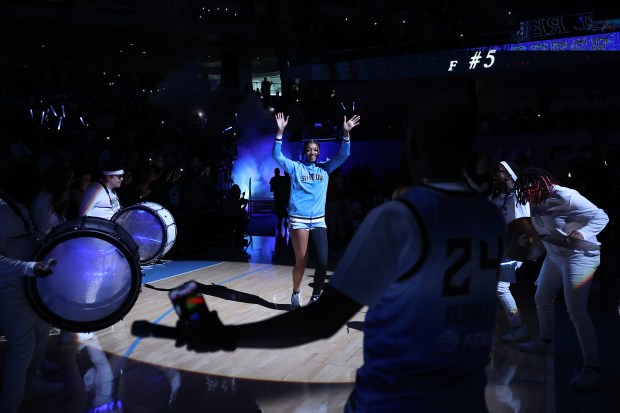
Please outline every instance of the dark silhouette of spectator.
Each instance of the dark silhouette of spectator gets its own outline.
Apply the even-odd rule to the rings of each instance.
[[[285,190],[285,198],[288,199],[290,198],[291,190],[291,178],[290,174],[286,171],[284,171],[284,177],[286,181]]]
[[[271,100],[270,96],[271,94],[271,88],[272,82],[271,82],[266,78],[268,77],[264,77],[263,81],[261,83],[261,93],[263,101],[263,106],[265,106],[269,104]]]
[[[171,210],[170,191],[174,185],[181,176],[181,169],[169,167],[167,169],[162,163],[158,163],[158,166],[152,169],[150,174],[151,180],[150,184],[148,184],[149,194],[145,197],[148,201],[160,204],[166,208]],[[157,159],[164,159],[161,156]]]
[[[280,175],[280,168],[274,168],[274,176],[269,180],[270,190],[274,195],[274,208],[277,219],[277,228],[278,232],[281,232],[282,223],[285,223],[288,215],[288,206],[290,190],[290,176],[287,180],[286,176]]]
[[[214,197],[215,189],[215,184],[210,174],[211,170],[210,166],[205,166],[202,161],[198,156],[194,156],[190,161],[188,168],[183,173],[178,183],[179,187],[179,203],[178,214],[179,227],[192,228],[192,230],[179,232],[182,236],[179,244],[188,246],[193,249],[197,249],[199,245],[205,242],[205,234],[209,234],[209,213],[213,210],[215,203]]]
[[[243,237],[246,235],[249,222],[249,218],[247,212],[248,201],[241,192],[240,186],[234,183],[226,194],[220,204],[218,211],[218,216],[222,218],[227,238],[233,242],[233,245],[243,247],[247,245],[247,240]]]
[[[125,170],[123,177],[123,185],[115,190],[121,204],[126,207],[131,206],[141,201],[140,191],[136,187],[134,179],[134,173],[130,170]]]

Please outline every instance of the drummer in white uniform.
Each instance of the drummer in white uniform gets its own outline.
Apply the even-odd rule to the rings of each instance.
[[[517,219],[530,216],[530,210],[529,203],[519,203],[515,195],[515,182],[520,172],[516,164],[506,161],[501,161],[496,168],[494,178],[494,190],[489,199],[502,213],[507,224]],[[523,263],[505,256],[501,262],[497,290],[497,296],[507,316],[510,327],[509,331],[500,338],[505,342],[513,342],[525,339],[528,335],[527,326],[523,321],[513,295],[510,290],[510,284],[517,281],[516,273]]]
[[[547,252],[540,270],[535,298],[539,327],[539,335],[530,342],[519,345],[521,351],[532,353],[550,354],[555,352],[554,336],[556,296],[563,291],[565,305],[576,332],[582,353],[583,367],[577,375],[568,382],[571,387],[582,390],[594,389],[602,384],[601,367],[597,337],[595,327],[588,313],[588,301],[594,275],[600,264],[600,244],[597,237],[609,223],[608,214],[574,189],[561,185],[558,179],[549,172],[540,168],[528,168],[516,180],[516,196],[521,204],[529,203],[533,227],[541,236]]]
[[[101,177],[90,185],[85,191],[83,195],[79,211],[79,216],[90,216],[111,219],[115,213],[121,209],[121,204],[115,190],[120,187],[123,181],[124,170],[118,165],[111,163],[106,163],[101,173]]]

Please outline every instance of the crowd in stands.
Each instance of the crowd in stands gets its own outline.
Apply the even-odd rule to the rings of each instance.
[[[282,111],[291,115],[291,140],[300,140],[305,136],[339,138],[342,115],[351,115],[352,107],[344,107],[332,90],[304,85],[296,85],[283,95],[263,97],[249,85],[242,94],[236,85],[221,84],[205,97],[209,108],[204,117],[194,113],[182,118],[151,104],[149,98],[158,85],[158,77],[147,72],[119,75],[91,70],[62,67],[53,63],[27,64],[5,52],[0,60],[0,76],[8,81],[0,83],[0,146],[3,156],[25,156],[34,158],[41,172],[56,162],[70,165],[75,173],[74,193],[79,193],[83,181],[108,159],[113,158],[124,163],[126,174],[124,196],[125,207],[139,200],[159,202],[178,214],[192,215],[215,211],[231,185],[230,176],[240,138],[238,131],[221,132],[235,122],[235,109],[248,97],[267,99],[264,110]],[[494,135],[529,133],[558,133],[583,130],[605,137],[618,132],[618,108],[600,101],[593,101],[591,107],[577,111],[546,111],[542,119],[532,110],[501,112],[497,119],[487,119],[487,133]],[[369,209],[391,196],[391,177],[368,177],[373,173],[365,165],[347,165],[339,197],[346,206],[346,228],[335,234],[335,238],[348,238]],[[591,150],[586,163],[583,153],[573,153],[569,158],[574,164],[572,179],[581,179],[574,186],[579,189],[581,185],[594,191],[618,187],[618,154],[615,145],[603,154]],[[403,139],[403,125],[408,112],[399,107],[375,107],[368,105],[357,109],[363,120],[355,135],[355,140]],[[588,162],[606,162],[606,179],[585,174],[596,170]],[[599,200],[596,194],[586,193],[588,197],[605,208],[605,200]]]
[[[291,11],[295,36],[288,36],[291,60],[296,63],[319,63],[345,57],[372,57],[383,56],[399,53],[411,53],[455,49],[461,47],[486,44],[508,43],[511,30],[517,32],[519,19],[515,12],[510,17],[503,13],[477,9],[474,5],[468,3],[438,2],[414,2],[386,0],[382,1],[358,1],[340,0],[321,7],[312,6]],[[286,33],[287,26],[282,28]]]

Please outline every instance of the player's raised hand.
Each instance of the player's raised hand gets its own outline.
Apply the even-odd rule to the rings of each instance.
[[[345,115],[344,117],[343,130],[347,132],[345,135],[348,135],[348,132],[360,123],[360,116],[356,115],[352,116],[348,121]]]

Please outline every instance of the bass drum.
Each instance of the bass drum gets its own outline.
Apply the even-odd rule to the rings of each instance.
[[[532,225],[530,217],[522,217],[514,220],[507,224],[508,234],[510,239],[507,254],[508,257],[514,260],[526,262],[537,260],[546,254],[546,250],[536,230]]]
[[[73,332],[89,332],[96,331],[109,327],[123,318],[135,304],[141,289],[142,275],[139,260],[138,247],[129,233],[119,225],[107,219],[91,217],[83,217],[68,221],[53,228],[43,246],[36,255],[35,260],[47,262],[52,259],[56,259],[56,265],[52,267],[53,273],[46,277],[27,277],[26,286],[28,296],[35,310],[44,320],[61,329]]]
[[[177,234],[177,227],[171,213],[160,204],[152,202],[142,202],[120,210],[112,217],[112,221],[116,222],[129,232],[139,247],[140,262],[143,266],[150,264],[166,254],[171,249],[175,242]]]

